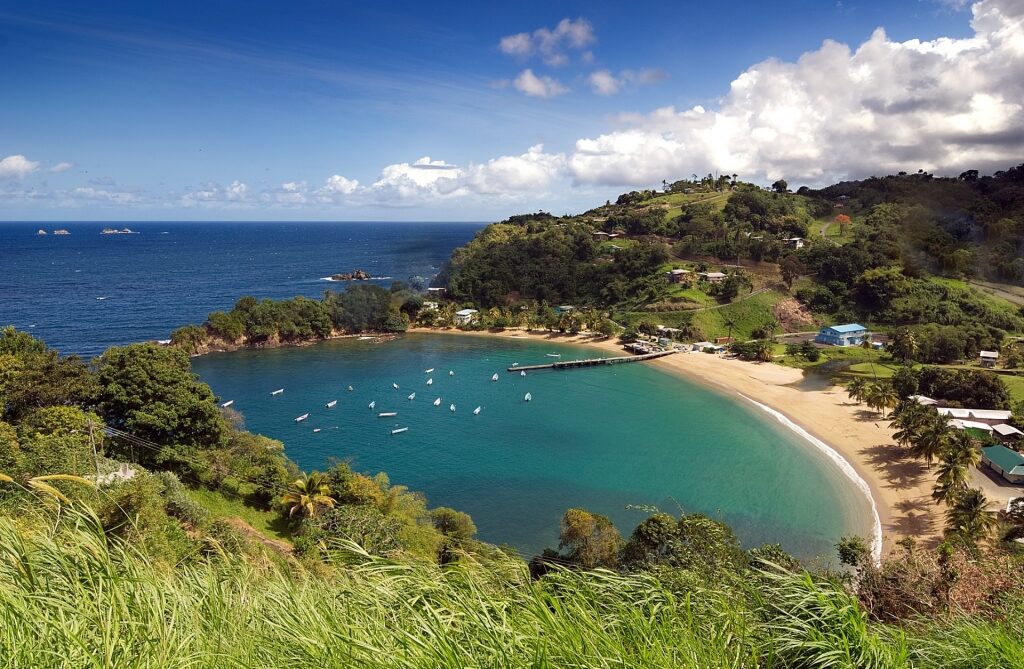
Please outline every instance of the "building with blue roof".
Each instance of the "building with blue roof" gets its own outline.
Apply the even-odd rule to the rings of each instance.
[[[864,340],[868,338],[869,334],[866,328],[859,324],[854,323],[822,327],[815,338],[815,342],[828,345],[839,346],[853,346],[860,345]]]

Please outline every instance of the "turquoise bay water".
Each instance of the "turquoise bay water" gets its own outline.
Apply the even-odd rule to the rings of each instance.
[[[625,537],[646,514],[627,505],[654,505],[669,513],[700,511],[729,523],[748,547],[774,541],[804,559],[832,555],[834,542],[844,533],[868,534],[870,505],[833,463],[758,409],[643,364],[531,373],[525,377],[504,371],[507,366],[552,362],[547,353],[560,353],[563,359],[598,356],[596,351],[543,342],[415,333],[381,344],[351,339],[327,342],[308,347],[207,355],[193,361],[194,368],[222,399],[244,414],[247,429],[284,441],[288,454],[305,469],[324,468],[332,458],[349,461],[356,471],[387,472],[393,482],[427,494],[431,506],[450,506],[472,514],[482,540],[510,544],[528,555],[557,544],[558,520],[567,508],[578,506],[610,516]],[[381,411],[398,411],[394,418],[377,418]],[[293,418],[308,412],[310,419],[296,424]],[[391,435],[395,427],[409,427],[406,433]],[[270,391],[284,387],[283,395],[271,396]],[[338,399],[333,410],[324,405]]]

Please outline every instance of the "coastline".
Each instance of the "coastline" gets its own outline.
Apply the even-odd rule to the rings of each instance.
[[[938,542],[942,524],[939,508],[930,497],[935,475],[919,462],[909,459],[894,442],[888,423],[866,407],[851,402],[840,386],[809,387],[801,370],[768,363],[749,362],[701,353],[681,353],[649,362],[668,372],[752,404],[776,419],[834,462],[860,491],[868,497],[874,516],[870,533],[873,557],[877,561],[892,548],[896,541],[908,537],[929,545]],[[623,355],[622,349],[614,340],[582,335],[516,330],[467,332],[453,329],[410,328],[409,333],[445,334],[537,340],[585,346]]]

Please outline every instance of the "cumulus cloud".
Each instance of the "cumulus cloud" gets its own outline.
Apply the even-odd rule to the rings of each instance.
[[[549,66],[559,66],[568,63],[569,57],[566,52],[570,50],[582,50],[596,41],[592,25],[584,18],[578,18],[574,21],[565,17],[553,28],[542,27],[530,33],[524,32],[506,36],[499,41],[498,49],[506,54],[522,58],[527,58],[537,55]]]
[[[210,205],[220,205],[236,203],[245,203],[249,201],[249,189],[246,183],[235,180],[225,187],[216,182],[211,181],[201,184],[195,188],[188,189],[180,200],[180,204],[187,207]]]
[[[548,76],[538,76],[531,69],[527,68],[513,81],[513,86],[518,90],[528,96],[546,98],[553,97],[564,93],[569,90],[557,80]]]
[[[59,173],[64,172],[73,168],[75,164],[68,162],[60,162],[49,168],[49,172],[55,173]]]
[[[24,155],[18,154],[5,157],[0,162],[0,179],[20,179],[37,170],[40,162],[28,160]]]
[[[617,75],[606,69],[593,71],[587,78],[595,93],[606,96],[615,95],[625,86],[631,84],[637,84],[641,85],[654,83],[664,80],[668,75],[661,69],[623,70]]]
[[[991,169],[1019,161],[1024,151],[1024,5],[1018,0],[983,0],[972,5],[973,37],[893,42],[881,28],[855,49],[829,40],[792,63],[768,59],[749,68],[731,83],[730,89],[713,111],[698,107],[682,111],[669,106],[643,116],[623,116],[624,129],[577,141],[567,165],[577,183],[612,185],[643,185],[671,177],[720,168],[753,179],[773,180],[781,177],[807,183],[822,183],[836,179],[916,169],[953,173],[966,168]]]
[[[460,176],[461,187],[478,194],[506,194],[512,192],[541,192],[548,188],[563,175],[565,164],[565,154],[546,154],[541,143],[529,148],[526,153],[516,156],[504,156],[492,159],[482,164],[473,164]]]

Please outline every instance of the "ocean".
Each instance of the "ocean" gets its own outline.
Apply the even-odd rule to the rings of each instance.
[[[558,521],[564,510],[577,505],[609,516],[626,536],[651,506],[670,513],[699,512],[729,522],[747,547],[774,541],[803,558],[829,557],[840,535],[867,532],[871,506],[833,462],[757,408],[642,364],[522,375],[504,372],[507,367],[595,353],[564,345],[448,335],[413,334],[380,344],[348,339],[297,348],[215,354],[193,359],[193,367],[222,399],[244,414],[247,429],[284,441],[287,453],[308,471],[343,459],[359,472],[387,472],[392,482],[426,494],[431,506],[450,506],[472,514],[483,540],[507,544],[528,555],[557,544]],[[333,273],[364,268],[386,286],[392,280],[433,276],[454,248],[469,240],[481,225],[373,223],[117,223],[141,234],[102,236],[103,223],[49,224],[0,224],[0,322],[24,329],[65,353],[94,356],[110,345],[167,337],[176,326],[201,322],[210,310],[227,309],[242,295],[277,298],[320,295],[325,289],[344,287],[321,279]],[[68,229],[69,236],[35,236],[39,227]],[[378,418],[380,411],[398,411],[394,418]],[[293,419],[306,412],[311,418],[298,424]]]

